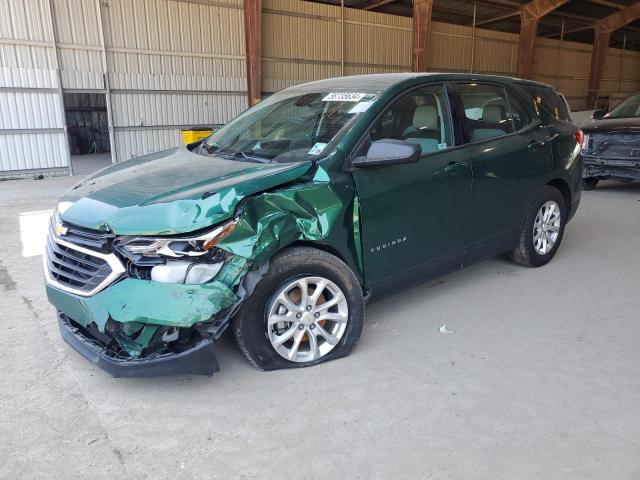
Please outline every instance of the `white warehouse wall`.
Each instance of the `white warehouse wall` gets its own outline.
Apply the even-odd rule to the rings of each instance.
[[[246,67],[243,0],[0,0],[0,177],[34,172],[57,173],[68,171],[69,158],[62,98],[62,92],[90,92],[108,95],[112,124],[112,158],[119,161],[180,144],[180,129],[195,125],[222,125],[247,108]]]
[[[41,171],[56,173],[68,171],[68,158],[64,117],[57,73],[57,60],[53,43],[53,33],[47,0],[1,0],[0,5],[0,174],[10,175]]]

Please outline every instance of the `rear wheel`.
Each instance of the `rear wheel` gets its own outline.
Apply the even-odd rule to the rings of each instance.
[[[511,254],[512,260],[523,265],[535,267],[544,265],[552,259],[560,245],[563,236],[566,217],[566,211],[564,198],[558,189],[548,185],[540,191],[537,197],[529,206],[521,230],[517,246]]]
[[[590,178],[583,178],[582,180],[583,190],[587,191],[595,189],[600,179],[592,177],[588,177]]]
[[[243,304],[234,321],[234,332],[239,346],[252,365],[262,370],[309,366],[347,355],[359,339],[364,318],[364,302],[361,288],[355,276],[348,266],[336,257],[323,251],[311,248],[304,247],[288,249],[272,259],[267,273]]]

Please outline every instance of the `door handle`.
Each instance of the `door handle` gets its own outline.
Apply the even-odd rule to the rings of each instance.
[[[463,162],[449,162],[449,164],[443,170],[447,173],[457,173],[461,170],[459,169],[465,165],[465,163]]]
[[[545,143],[544,141],[537,140],[533,140],[528,144],[528,148],[531,150],[539,150],[543,148]]]

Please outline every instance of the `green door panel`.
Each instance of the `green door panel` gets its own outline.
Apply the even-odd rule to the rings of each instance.
[[[404,277],[417,270],[460,262],[465,250],[471,187],[471,169],[468,155],[462,148],[425,156],[416,163],[358,170],[353,173],[360,202],[364,267],[367,286],[393,281],[397,277]]]
[[[466,148],[471,158],[474,175],[470,219],[469,242],[469,256],[473,257],[498,254],[512,248],[527,206],[534,198],[537,192],[544,184],[544,180],[552,166],[551,145],[545,128],[541,125],[530,130],[470,145]]]

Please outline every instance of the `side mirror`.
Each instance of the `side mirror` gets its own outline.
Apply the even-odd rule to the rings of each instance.
[[[595,110],[592,115],[592,119],[595,120],[599,120],[603,118],[606,112],[603,110]]]
[[[372,142],[367,152],[366,156],[356,158],[352,161],[352,165],[360,168],[381,166],[399,164],[416,163],[420,157],[422,151],[420,145],[400,140],[386,139],[376,141]]]

